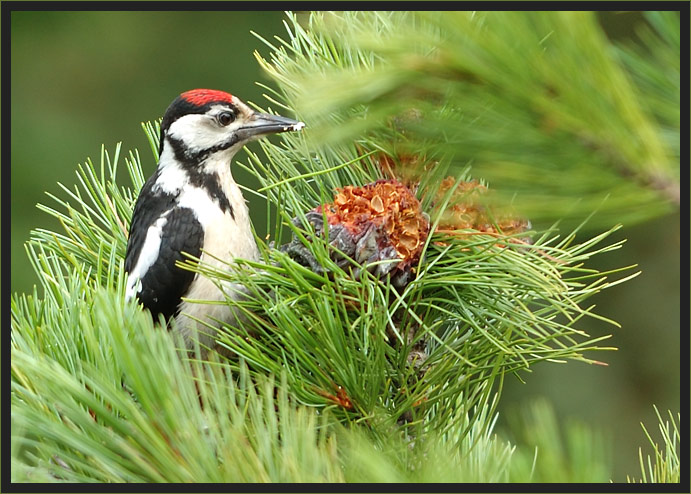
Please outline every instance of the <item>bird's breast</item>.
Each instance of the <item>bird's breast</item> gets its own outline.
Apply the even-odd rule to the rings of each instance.
[[[191,209],[204,228],[204,239],[202,260],[217,265],[221,263],[213,259],[214,257],[229,262],[236,258],[256,260],[258,256],[257,247],[253,235],[247,206],[237,185],[233,183],[223,187],[223,192],[226,196],[231,206],[230,210],[224,210],[220,208],[216,199],[208,194],[207,190],[197,187],[186,187],[181,193],[179,199],[179,206]]]
[[[193,210],[204,227],[204,241],[200,258],[203,263],[217,267],[221,270],[227,270],[236,258],[258,260],[258,251],[251,228],[248,209],[237,185],[233,183],[223,188],[232,208],[223,212],[208,194],[200,194],[191,189],[186,189],[180,201]],[[183,302],[180,307],[180,313],[175,319],[185,338],[198,338],[202,345],[212,347],[215,332],[204,325],[197,324],[196,320],[219,321],[230,323],[235,319],[232,310],[225,304],[200,304],[195,301],[223,301],[228,297],[234,298],[237,290],[233,284],[223,282],[219,285],[205,276],[197,275],[185,297],[189,302]]]

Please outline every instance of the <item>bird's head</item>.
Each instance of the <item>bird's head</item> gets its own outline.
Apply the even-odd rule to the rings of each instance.
[[[195,89],[183,93],[174,100],[166,111],[161,124],[160,155],[168,144],[177,161],[192,166],[197,165],[213,154],[223,152],[232,155],[249,141],[271,134],[302,129],[304,123],[280,116],[256,112],[235,96],[219,90]]]

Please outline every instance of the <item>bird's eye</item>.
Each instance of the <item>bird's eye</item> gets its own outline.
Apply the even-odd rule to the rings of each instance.
[[[226,126],[233,122],[233,120],[234,122],[236,117],[234,113],[229,111],[225,111],[220,113],[217,117],[217,119],[218,123],[222,126]]]

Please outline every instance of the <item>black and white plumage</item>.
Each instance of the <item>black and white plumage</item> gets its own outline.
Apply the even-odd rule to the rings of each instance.
[[[218,286],[204,277],[176,266],[177,262],[188,259],[185,253],[211,264],[220,265],[236,258],[257,259],[258,253],[251,229],[248,208],[240,190],[233,178],[230,167],[233,155],[247,142],[274,133],[301,129],[305,124],[284,117],[255,112],[236,97],[222,91],[199,89],[183,93],[169,106],[162,121],[158,168],[142,188],[134,208],[128,241],[125,268],[128,274],[126,293],[127,299],[135,297],[157,318],[161,313],[166,320],[175,319],[174,326],[183,332],[186,341],[191,342],[196,338],[205,347],[213,347],[215,332],[199,320],[215,325],[215,321],[232,322],[232,313],[225,304],[203,304],[191,302],[195,300],[225,301],[225,295]]]

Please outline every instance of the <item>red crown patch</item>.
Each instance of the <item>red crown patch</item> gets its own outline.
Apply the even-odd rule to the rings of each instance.
[[[185,92],[181,94],[181,97],[188,102],[196,106],[202,106],[211,102],[219,102],[219,101],[231,103],[233,102],[233,96],[226,92],[218,90],[204,89],[193,89]]]

